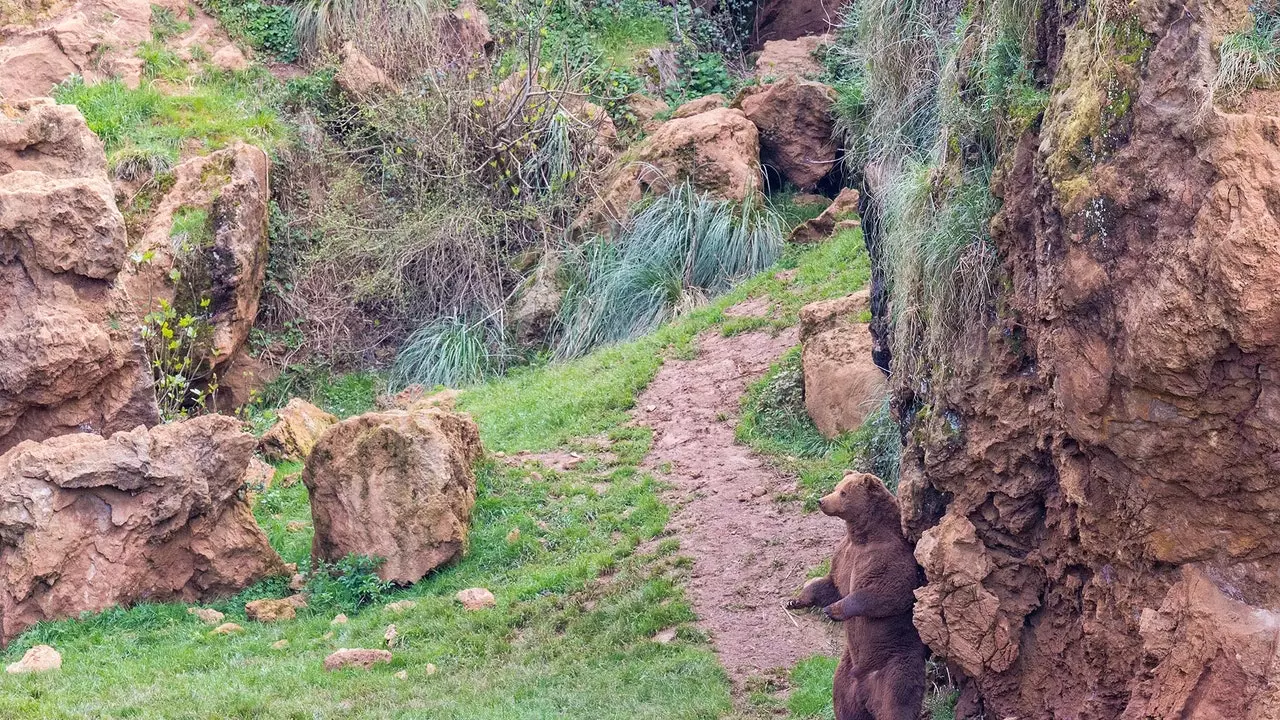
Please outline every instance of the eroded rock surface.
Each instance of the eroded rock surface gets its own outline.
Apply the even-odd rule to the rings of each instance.
[[[335,416],[299,398],[292,398],[287,405],[278,412],[276,422],[262,437],[259,442],[259,449],[266,457],[278,461],[305,461],[324,432],[338,421]]]
[[[764,43],[762,49],[755,62],[755,75],[758,80],[769,82],[791,75],[807,78],[818,77],[824,70],[815,54],[822,48],[831,43],[831,37],[827,35],[810,35],[791,40],[773,40]]]
[[[158,422],[150,371],[138,335],[138,323],[128,296],[116,280],[127,259],[124,220],[115,204],[102,146],[76,108],[39,99],[15,104],[16,118],[0,115],[0,453],[25,439],[39,440],[70,432],[112,432]]]
[[[809,415],[820,432],[830,439],[842,433],[856,430],[885,397],[888,386],[883,372],[875,366],[871,356],[871,339],[868,323],[862,321],[860,316],[869,309],[869,293],[865,290],[850,296],[813,303],[802,308],[800,314],[805,406]]]
[[[833,137],[834,123],[831,111],[836,94],[828,85],[790,75],[777,82],[748,88],[735,104],[740,107],[745,115],[759,130],[762,162],[772,167],[802,190],[813,190],[820,180],[835,169],[836,147]]]
[[[917,554],[929,581],[919,592],[915,621],[932,650],[974,678],[987,717],[1160,718],[1272,718],[1280,715],[1277,612],[1280,600],[1280,320],[1280,106],[1242,102],[1243,113],[1212,107],[1205,96],[1218,67],[1211,49],[1225,28],[1249,27],[1246,3],[1238,0],[1212,6],[1159,1],[1139,4],[1137,20],[1149,44],[1132,73],[1131,105],[1099,132],[1086,104],[1107,96],[1110,61],[1099,63],[1094,24],[1050,10],[1047,57],[1054,90],[1044,118],[1003,160],[994,190],[1004,203],[991,228],[1007,280],[996,325],[981,344],[976,368],[916,396],[898,393],[907,427],[901,491],[905,525],[919,541]],[[1097,132],[1091,154],[1082,151],[1081,133]]]
[[[233,593],[267,576],[286,574],[285,566],[268,542],[238,491],[255,442],[232,417],[209,415],[187,421],[118,433],[108,438],[86,433],[66,435],[41,442],[24,442],[0,457],[0,635],[4,643],[34,623],[141,601],[193,601]]]
[[[475,478],[471,465],[483,455],[477,426],[469,417],[437,409],[374,412],[344,420],[326,431],[311,453],[302,477],[309,491],[315,529],[312,551],[315,560],[337,561],[352,553],[386,559],[377,572],[383,579],[402,584],[414,583],[432,570],[457,558],[464,547],[475,497]]]

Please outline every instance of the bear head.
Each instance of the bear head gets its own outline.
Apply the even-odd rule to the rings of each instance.
[[[899,513],[896,500],[879,477],[865,473],[848,473],[831,493],[821,498],[818,502],[819,509],[826,515],[839,518],[858,525],[864,525],[890,523],[896,527],[899,523]]]

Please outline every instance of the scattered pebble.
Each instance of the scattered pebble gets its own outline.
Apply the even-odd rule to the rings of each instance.
[[[520,539],[520,529],[517,527],[513,527],[508,533],[506,537],[506,541],[508,544],[512,544],[516,542]]]
[[[324,661],[325,670],[332,671],[349,667],[354,667],[368,670],[377,664],[392,662],[393,656],[389,651],[377,649],[350,649],[342,648],[329,655]]]
[[[245,611],[248,618],[260,622],[278,622],[296,619],[296,610],[308,607],[305,598],[300,595],[294,595],[283,599],[274,599],[268,598],[251,601],[245,605]]]
[[[340,613],[331,620],[331,626],[343,625],[347,624],[349,620],[347,616],[342,613]]]
[[[272,649],[281,650],[287,648],[289,645],[289,640],[285,639],[282,639],[272,643],[271,647]]]
[[[753,497],[761,497],[767,494],[768,490],[765,486],[758,486],[752,489],[751,493]]]
[[[396,678],[403,681],[408,679],[408,674],[407,670],[402,670],[395,673]]]
[[[289,521],[285,527],[286,531],[291,533],[303,531],[307,527],[306,523],[299,521]]]
[[[394,646],[398,637],[398,633],[395,624],[389,624],[384,633],[384,637],[387,647],[389,648]]]
[[[437,671],[437,667],[432,663],[427,663],[425,667],[425,674],[428,676],[434,675]]]
[[[495,607],[496,605],[496,598],[489,590],[482,588],[469,588],[458,592],[456,598],[463,606],[466,610],[471,611]]]
[[[295,573],[292,577],[289,584],[289,589],[299,593],[306,585],[306,578],[300,573]]]
[[[657,633],[654,638],[655,642],[664,645],[671,643],[675,640],[677,632],[675,628],[668,628]]]
[[[223,622],[224,614],[211,608],[200,608],[192,607],[187,610],[188,614],[194,615],[200,620],[209,625],[217,626]]]
[[[227,622],[220,625],[210,632],[210,634],[225,635],[243,632],[244,628],[237,624],[232,622]]]
[[[61,655],[53,647],[46,645],[36,645],[28,650],[19,661],[9,664],[6,668],[6,673],[13,674],[43,672],[60,669],[62,662]]]

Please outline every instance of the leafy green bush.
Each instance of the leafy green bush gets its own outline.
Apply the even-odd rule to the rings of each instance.
[[[347,612],[355,613],[368,606],[384,602],[393,590],[393,584],[378,577],[375,571],[385,563],[385,558],[376,558],[363,555],[350,554],[335,563],[318,562],[308,576],[307,585],[310,606],[316,608],[337,608]]]
[[[677,103],[711,94],[719,93],[731,96],[736,88],[736,83],[725,63],[724,56],[714,52],[701,52],[694,50],[686,50],[680,54],[681,81],[668,90],[669,99],[673,102]]]
[[[667,319],[700,304],[706,296],[725,292],[735,283],[766,268],[776,260],[782,248],[780,220],[772,210],[752,202],[736,204],[701,194],[687,183],[657,198],[636,214],[617,240],[599,239],[587,243],[565,268],[577,278],[568,291],[562,315],[565,330],[555,352],[561,357],[577,357],[598,346],[625,340],[652,330]]]
[[[201,0],[204,5],[219,21],[228,32],[245,40],[253,49],[264,51],[281,62],[291,62],[297,59],[299,52],[295,36],[295,21],[293,11],[285,5],[255,0]]]

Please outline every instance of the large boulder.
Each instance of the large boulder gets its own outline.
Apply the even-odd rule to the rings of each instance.
[[[305,461],[324,432],[338,421],[335,416],[300,398],[293,398],[277,414],[277,421],[262,437],[259,443],[259,449],[267,458],[278,461]]]
[[[240,422],[227,416],[207,415],[189,421],[118,433],[109,437],[86,433],[64,435],[39,443],[27,441],[0,457],[0,642],[6,642],[34,623],[144,601],[194,601],[234,593],[267,576],[286,574],[286,566],[272,549],[238,490],[254,448],[254,437],[242,431]]]
[[[126,261],[125,222],[114,201],[102,146],[74,106],[56,105],[47,98],[13,104],[15,118],[0,114],[0,453],[27,439],[39,440],[70,432],[88,431],[108,433],[158,422],[150,369],[138,337],[138,323],[128,296],[116,279]]]
[[[756,125],[760,133],[761,159],[802,190],[811,190],[836,167],[836,148],[832,110],[836,94],[830,87],[822,83],[800,79],[792,74],[775,83],[748,88],[736,103],[750,121]]]
[[[175,182],[160,202],[142,237],[131,245],[131,256],[142,260],[130,263],[123,278],[140,316],[153,312],[164,302],[174,307],[178,315],[197,316],[206,332],[200,345],[201,373],[218,372],[244,345],[255,320],[265,276],[268,249],[269,159],[262,149],[239,142],[227,148],[182,162],[174,171]]]
[[[0,34],[0,99],[11,102],[46,96],[54,86],[75,74],[92,81],[118,75],[136,86],[142,65],[128,62],[138,45],[151,39],[151,5],[149,0],[82,0],[65,13],[38,23],[32,27],[19,29],[6,36]]]
[[[476,488],[472,464],[483,455],[477,426],[469,417],[437,409],[413,411],[397,410],[370,413],[345,420],[328,429],[312,451],[302,477],[309,492],[315,530],[312,551],[315,560],[336,561],[352,553],[385,559],[377,573],[384,579],[402,584],[414,583],[434,569],[459,557],[465,544]]]
[[[823,436],[832,438],[844,432],[856,430],[885,397],[888,389],[884,373],[874,364],[871,354],[872,341],[868,323],[861,321],[861,315],[868,310],[869,292],[864,290],[846,297],[813,303],[802,308],[800,313],[805,405],[809,415]]]
[[[773,40],[764,43],[761,51],[755,61],[755,77],[762,82],[770,82],[791,75],[807,78],[817,77],[824,71],[816,55],[820,49],[831,43],[831,35],[810,35],[791,40]]]
[[[756,127],[740,110],[719,107],[686,117],[669,120],[660,126],[633,150],[621,157],[605,174],[601,196],[576,221],[575,226],[580,230],[604,232],[628,219],[632,207],[648,192],[663,193],[688,180],[697,188],[723,199],[740,202],[759,196],[761,183],[759,134]]]

